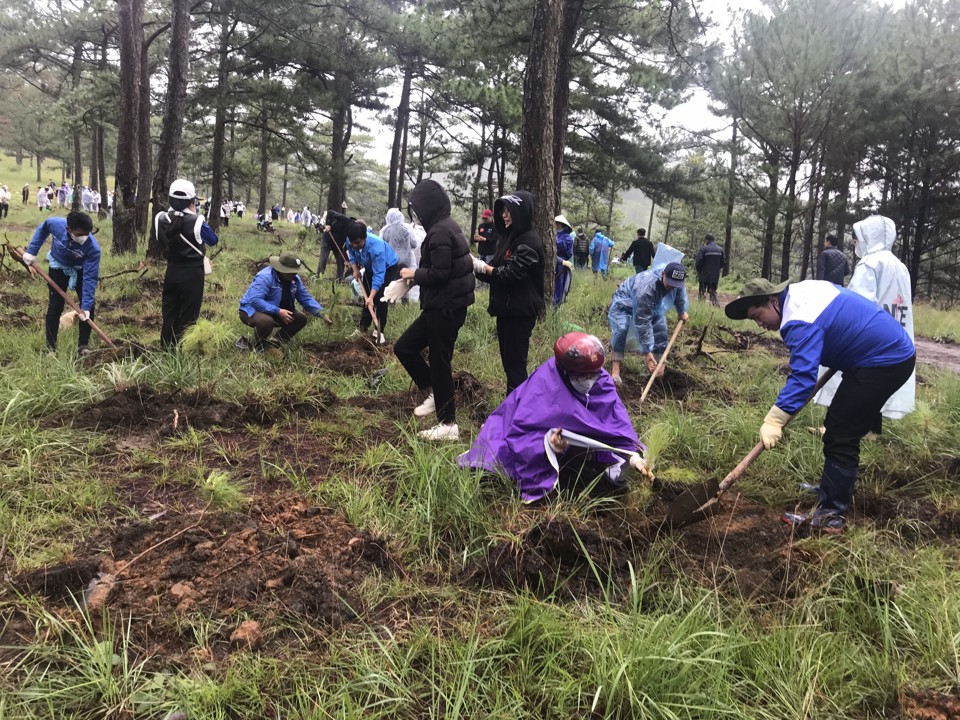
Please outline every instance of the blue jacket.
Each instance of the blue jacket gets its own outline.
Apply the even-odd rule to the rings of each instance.
[[[248,289],[240,301],[240,310],[251,316],[257,311],[272,315],[277,315],[280,309],[279,304],[282,297],[282,285],[278,274],[270,265],[257,273]],[[294,279],[293,295],[303,308],[313,315],[319,315],[325,310],[311,295],[297,274]]]
[[[861,295],[828,282],[811,280],[789,285],[779,296],[782,313],[780,333],[790,353],[790,374],[776,401],[776,406],[790,415],[800,409],[814,389],[820,365],[845,372],[860,367],[873,367],[896,364],[915,356],[915,347],[907,332],[889,313]]]
[[[685,287],[667,288],[661,281],[661,273],[650,270],[646,270],[631,276],[618,286],[612,301],[611,312],[622,315],[629,313],[636,327],[639,344],[639,352],[643,354],[653,352],[655,346],[654,323],[658,318],[663,318],[672,304],[679,316],[688,311],[689,301]]]
[[[609,250],[614,246],[614,242],[599,231],[597,231],[594,237],[591,241],[589,251],[593,261],[592,269],[595,271],[606,271],[608,267]]]
[[[561,260],[571,260],[573,253],[573,232],[565,229],[556,233],[557,249],[557,258]]]
[[[358,251],[348,244],[350,262],[362,268],[366,268],[366,272],[371,276],[370,286],[373,291],[379,291],[383,286],[386,269],[398,263],[398,258],[396,253],[390,245],[368,230],[365,245],[362,249]]]
[[[95,293],[99,277],[99,268],[101,256],[101,248],[92,233],[84,244],[75,243],[68,235],[66,219],[62,217],[48,217],[37,229],[26,250],[31,255],[38,256],[41,248],[47,237],[51,237],[51,256],[58,264],[82,271],[82,288],[81,309],[90,311],[94,308]]]

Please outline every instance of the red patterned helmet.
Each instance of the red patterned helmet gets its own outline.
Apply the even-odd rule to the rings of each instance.
[[[603,367],[605,360],[605,353],[603,345],[597,337],[581,332],[571,332],[563,335],[555,342],[554,351],[557,364],[570,373],[585,373],[596,372]]]

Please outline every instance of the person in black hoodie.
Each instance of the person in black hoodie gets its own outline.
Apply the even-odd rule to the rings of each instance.
[[[324,275],[330,253],[333,252],[337,270],[336,280],[346,279],[352,273],[347,261],[347,230],[349,226],[356,219],[329,209],[324,215],[322,220],[324,224],[321,233],[321,246],[317,271],[317,275]]]
[[[497,251],[489,265],[478,259],[473,260],[475,273],[482,274],[491,285],[488,312],[495,317],[501,358],[507,381],[507,395],[527,378],[527,362],[530,338],[535,324],[545,314],[544,285],[544,246],[533,226],[534,199],[531,193],[520,190],[497,199],[494,206],[494,219],[500,240]]]
[[[174,348],[186,329],[198,320],[203,298],[205,267],[205,246],[218,244],[218,237],[202,216],[197,214],[197,195],[194,185],[187,180],[177,179],[171,185],[169,191],[169,209],[155,215],[155,229],[157,240],[167,261],[167,265],[162,292],[162,322],[160,338],[161,345],[165,348]]]
[[[439,424],[420,432],[420,436],[430,440],[459,440],[451,362],[459,330],[465,322],[468,307],[474,302],[475,281],[469,244],[458,223],[452,218],[449,197],[435,180],[428,179],[420,182],[410,193],[408,202],[411,219],[426,229],[426,235],[421,246],[419,268],[401,268],[401,278],[420,286],[421,313],[394,344],[394,353],[419,389],[430,393],[413,412],[418,417],[425,417],[435,412]],[[422,350],[429,347],[429,364],[423,359]]]

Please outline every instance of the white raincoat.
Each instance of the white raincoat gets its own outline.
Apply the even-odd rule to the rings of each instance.
[[[892,220],[883,216],[874,215],[854,224],[855,250],[858,259],[848,289],[858,293],[882,307],[899,321],[913,340],[914,336],[913,313],[910,276],[906,267],[891,251],[896,238],[896,227]],[[887,402],[882,409],[882,416],[892,419],[899,419],[915,409],[915,372],[907,381]],[[843,374],[838,373],[814,399],[817,404],[829,407]],[[826,370],[821,367],[821,374]]]

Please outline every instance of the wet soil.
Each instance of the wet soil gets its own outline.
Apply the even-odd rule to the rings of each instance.
[[[270,630],[284,617],[306,618],[314,628],[337,628],[364,614],[366,610],[356,591],[359,584],[372,573],[393,573],[397,568],[384,540],[355,528],[333,510],[308,504],[302,498],[289,493],[263,497],[244,514],[204,510],[187,513],[170,513],[152,520],[123,524],[99,534],[78,551],[78,560],[17,575],[12,583],[20,592],[37,593],[51,599],[82,598],[98,578],[110,584],[107,595],[110,609],[139,619],[133,627],[139,641],[167,645],[166,651],[179,652],[191,638],[181,637],[174,617],[197,612],[210,619],[228,619],[254,614]],[[233,625],[229,623],[221,644],[225,650]]]
[[[907,720],[957,720],[960,716],[960,691],[948,696],[935,690],[907,690],[903,702],[903,717]]]
[[[371,337],[358,337],[345,342],[322,344],[305,342],[303,350],[312,363],[328,367],[332,371],[352,376],[361,375],[370,375],[388,363],[392,355],[392,345],[375,345]]]

